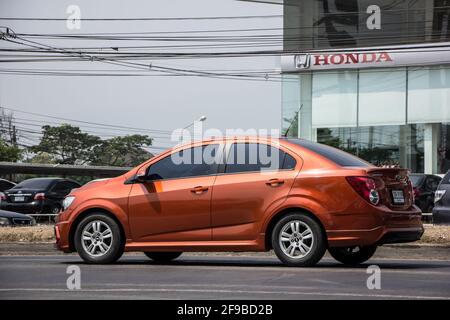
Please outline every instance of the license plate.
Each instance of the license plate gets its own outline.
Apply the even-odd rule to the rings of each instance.
[[[392,195],[394,204],[404,204],[405,202],[403,190],[392,190]]]
[[[25,201],[25,197],[23,196],[16,196],[15,198],[14,196],[14,201],[17,202],[21,202]]]

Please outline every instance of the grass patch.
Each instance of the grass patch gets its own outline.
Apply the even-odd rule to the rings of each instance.
[[[0,227],[0,242],[51,242],[55,241],[54,230],[53,225],[36,225],[38,226],[24,227]]]
[[[425,230],[424,234],[419,242],[421,243],[440,244],[445,244],[450,245],[450,226],[430,225],[425,225]]]

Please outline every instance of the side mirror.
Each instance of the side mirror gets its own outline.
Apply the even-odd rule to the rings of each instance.
[[[161,178],[162,177],[157,174],[149,174],[151,175],[143,174],[137,174],[134,180],[137,182],[143,183],[161,179]]]

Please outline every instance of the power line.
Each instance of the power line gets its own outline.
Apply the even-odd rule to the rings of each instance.
[[[65,21],[69,20],[92,21],[173,21],[196,20],[220,20],[259,19],[265,19],[282,18],[284,15],[245,15],[241,16],[216,16],[194,17],[152,17],[118,18],[81,18],[77,19],[59,18],[28,17],[0,17],[0,20],[11,21]]]
[[[253,75],[235,74],[231,75],[229,74],[217,73],[193,70],[167,67],[151,64],[134,63],[126,61],[117,61],[113,59],[95,56],[87,53],[74,53],[43,44],[16,36],[16,38],[32,44],[29,44],[7,38],[5,40],[10,42],[44,50],[51,51],[57,50],[59,53],[69,55],[73,57],[74,55],[82,59],[90,61],[95,61],[128,67],[142,69],[147,69],[150,71],[157,71],[176,74],[183,73],[187,75],[203,77],[218,78],[240,80],[275,81],[267,77],[269,76],[260,77]]]
[[[161,130],[141,128],[132,127],[119,125],[102,123],[94,122],[87,121],[60,117],[44,114],[24,111],[12,108],[2,106],[1,108],[11,111],[42,117],[66,121],[70,121],[72,122],[88,124],[100,126],[114,128],[127,129],[144,131],[145,132],[149,132],[165,134],[171,134],[171,132],[166,130]]]
[[[228,20],[251,19],[264,19],[283,18],[283,15],[243,15],[241,16],[226,16],[182,17],[138,17],[94,18],[88,18],[70,19],[66,17],[64,18],[38,17],[0,17],[0,20],[11,21],[65,21],[69,20],[92,21],[173,21],[196,20]],[[410,13],[430,11],[428,7],[421,7],[395,8],[395,3],[390,6],[384,6],[383,11],[385,14],[406,12]],[[345,10],[339,10],[335,12],[325,12],[321,13],[322,17],[317,18],[325,18],[336,15],[339,16],[354,15],[367,14],[362,10],[355,11]],[[432,11],[440,10],[441,11],[449,9],[450,6],[433,6]],[[310,14],[309,13],[301,14],[290,16],[300,18]]]

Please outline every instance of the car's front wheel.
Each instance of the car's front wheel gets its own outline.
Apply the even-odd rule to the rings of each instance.
[[[124,251],[124,245],[119,226],[116,221],[106,214],[101,213],[97,213],[86,216],[78,225],[75,234],[75,246],[76,250],[82,259],[88,263],[103,264],[115,262],[121,257]]]
[[[349,265],[355,265],[360,264],[368,260],[373,256],[376,251],[377,247],[376,245],[372,246],[363,246],[341,247],[332,247],[328,249],[331,256],[338,261],[344,264]]]
[[[305,267],[315,265],[323,256],[326,250],[326,244],[325,235],[320,225],[313,218],[301,213],[296,214],[289,214],[276,223],[272,233],[272,246],[278,258],[285,264],[289,266]]]
[[[159,263],[164,263],[169,262],[179,257],[182,253],[183,252],[144,252],[145,255],[152,260]]]

